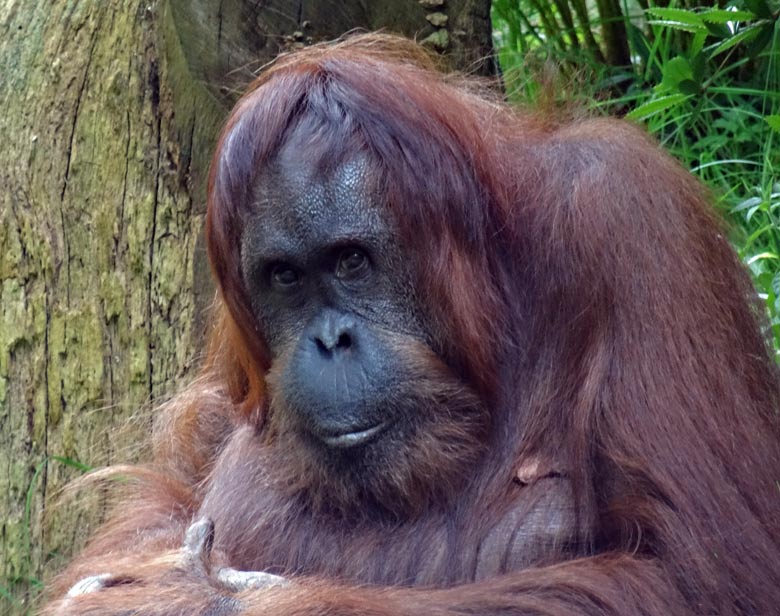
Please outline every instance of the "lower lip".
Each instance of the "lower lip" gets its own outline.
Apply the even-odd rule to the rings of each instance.
[[[383,423],[368,429],[360,431],[330,436],[320,436],[321,439],[328,447],[345,449],[357,446],[365,443],[369,441],[383,430],[387,425]]]

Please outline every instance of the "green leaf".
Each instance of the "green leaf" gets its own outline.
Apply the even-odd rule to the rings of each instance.
[[[693,80],[699,84],[702,82],[706,67],[706,56],[702,53],[697,53],[689,59]]]
[[[685,79],[678,84],[678,88],[681,93],[689,95],[695,95],[700,93],[701,91],[699,84],[693,80],[689,79]]]
[[[710,53],[710,57],[713,57],[745,41],[753,40],[759,33],[759,28],[755,26],[750,26],[741,30],[736,34],[728,38],[715,47]]]
[[[776,260],[779,258],[776,254],[769,252],[765,252],[754,255],[748,259],[748,265],[756,262],[762,260]]]
[[[758,288],[763,290],[769,294],[774,295],[772,291],[772,276],[769,272],[765,272],[756,276],[756,281]],[[772,296],[768,298],[768,303],[772,303]]]
[[[653,25],[664,26],[673,29],[693,33],[697,33],[701,31],[706,31],[705,25],[703,24],[696,26],[682,22],[666,20],[650,20],[646,23]]]
[[[704,22],[698,13],[682,9],[653,7],[646,11],[653,16],[661,20],[702,27]]]
[[[50,456],[50,458],[59,462],[63,464],[77,469],[83,472],[88,472],[93,470],[93,467],[75,460],[69,458],[58,456]]]
[[[658,97],[639,106],[626,115],[627,118],[636,121],[645,119],[655,114],[672,108],[687,100],[690,96],[680,93]]]
[[[726,24],[714,23],[709,22],[705,22],[707,33],[719,39],[725,39],[731,37],[733,33]]]
[[[664,64],[663,69],[663,73],[662,86],[667,90],[677,90],[681,81],[693,79],[693,72],[690,64],[687,58],[680,56],[676,56]]]
[[[704,22],[720,24],[725,24],[730,22],[747,21],[754,20],[756,16],[753,12],[746,11],[718,9],[711,9],[698,14]]]
[[[702,57],[702,50],[707,39],[710,34],[706,31],[699,31],[694,34],[693,39],[690,46],[689,55],[691,57],[691,61],[698,57]]]
[[[780,132],[780,115],[769,115],[764,117],[764,119],[769,126],[770,126],[773,131]]]
[[[761,197],[752,197],[743,201],[736,206],[731,210],[732,213],[736,213],[750,208],[757,205],[760,205],[763,201]]]
[[[744,244],[740,249],[741,251],[745,251],[752,246],[752,244],[768,231],[772,232],[772,225],[766,225],[761,227],[750,234]]]

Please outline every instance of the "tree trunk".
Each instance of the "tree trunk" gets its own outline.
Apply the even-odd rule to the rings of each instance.
[[[353,28],[384,29],[426,39],[450,56],[453,65],[477,72],[491,72],[489,0],[449,0],[443,9],[436,0],[299,0],[254,2],[234,0],[125,0],[34,3],[6,0],[0,2],[0,248],[0,520],[0,612],[22,611],[44,571],[59,566],[99,522],[105,506],[103,497],[58,499],[63,486],[88,467],[135,460],[151,424],[151,403],[177,387],[197,362],[203,312],[213,294],[202,241],[207,166],[218,126],[253,72],[283,49],[335,37]]]

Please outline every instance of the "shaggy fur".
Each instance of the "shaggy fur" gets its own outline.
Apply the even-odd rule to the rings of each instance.
[[[57,597],[84,576],[108,573],[124,583],[50,604],[51,614],[428,614],[770,614],[780,607],[780,435],[778,431],[778,373],[768,351],[755,293],[700,185],[636,127],[612,119],[565,122],[508,107],[479,92],[477,86],[438,74],[417,46],[393,37],[368,35],[283,56],[259,77],[233,111],[217,147],[210,180],[207,238],[220,296],[208,360],[199,379],[164,408],[154,461],[140,474],[138,488],[52,588]],[[418,395],[436,418],[430,430],[399,444],[397,459],[359,473],[347,465],[316,466],[285,423],[283,405],[272,400],[274,367],[245,295],[238,250],[252,182],[302,115],[316,117],[322,126],[305,155],[343,158],[360,148],[376,163],[390,215],[399,223],[402,243],[412,247],[418,293],[429,309],[440,358],[410,348],[408,360],[429,366]],[[203,572],[175,559],[190,521],[206,513],[216,524],[213,562],[288,576],[291,586],[231,594]],[[464,381],[464,393],[453,389],[451,373]]]

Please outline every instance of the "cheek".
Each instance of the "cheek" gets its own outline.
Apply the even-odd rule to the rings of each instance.
[[[352,307],[353,311],[373,326],[386,345],[394,347],[397,342],[405,339],[430,346],[433,338],[430,334],[430,322],[423,304],[419,299],[409,276],[394,276],[394,280],[383,279],[372,292],[364,295],[354,301]]]
[[[259,329],[262,333],[268,348],[272,362],[277,362],[278,358],[290,355],[298,344],[302,335],[307,316],[305,310],[292,310],[288,308],[280,308],[276,309],[272,306],[264,306],[262,311],[255,311]]]

